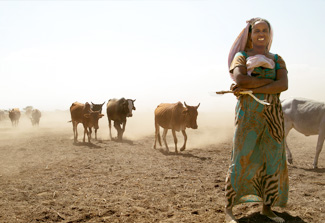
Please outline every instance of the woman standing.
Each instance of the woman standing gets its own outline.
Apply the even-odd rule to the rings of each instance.
[[[284,60],[278,55],[269,52],[271,46],[273,35],[273,31],[270,24],[267,20],[259,18],[253,18],[247,22],[247,26],[240,34],[233,45],[229,55],[228,62],[230,74],[235,83],[233,89],[238,99],[236,108],[235,129],[231,162],[226,179],[226,222],[233,223],[237,222],[232,212],[232,207],[240,203],[253,202],[263,202],[262,214],[277,222],[285,222],[282,218],[277,216],[270,207],[277,206],[282,207],[286,205],[288,198],[288,173],[286,161],[284,138],[284,125],[282,109],[279,97],[281,92],[285,91],[288,87],[287,70]],[[268,101],[271,105],[263,105],[256,101],[251,96],[240,94],[240,91],[251,90],[256,97],[262,100]]]

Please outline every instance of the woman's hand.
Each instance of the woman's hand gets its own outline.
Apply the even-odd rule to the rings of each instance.
[[[245,91],[251,90],[249,89],[248,89],[240,87],[236,84],[232,84],[230,87],[230,90],[232,90],[234,95],[238,98],[240,96],[240,92]]]
[[[251,90],[255,93],[261,93],[274,94],[282,92],[288,89],[288,85],[287,70],[285,69],[278,69],[276,75],[276,80],[268,79],[264,78],[260,78],[248,76],[245,72],[247,71],[245,67],[236,67],[233,72],[234,76],[237,87],[236,90],[240,85],[240,89],[236,91]]]

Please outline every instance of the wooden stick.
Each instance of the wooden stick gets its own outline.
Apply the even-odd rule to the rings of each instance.
[[[219,94],[231,93],[235,93],[233,91],[229,90],[227,91],[218,91],[214,93]]]
[[[260,103],[264,105],[269,105],[271,104],[265,101],[263,101],[259,99],[253,95],[252,91],[248,90],[249,91],[243,91],[238,93],[241,94],[247,94],[253,98],[255,100]],[[227,91],[222,91],[214,92],[217,94],[234,93],[234,91],[229,90]]]

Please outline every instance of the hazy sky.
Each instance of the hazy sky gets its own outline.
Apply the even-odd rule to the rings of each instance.
[[[107,1],[0,1],[0,109],[7,109],[15,107],[23,108],[30,105],[43,110],[68,109],[73,101],[102,103],[111,98],[123,97],[136,99],[136,106],[138,110],[146,111],[154,109],[160,102],[170,102],[185,101],[192,106],[201,103],[200,111],[221,110],[233,110],[236,100],[232,94],[219,97],[211,97],[209,91],[227,90],[232,82],[228,74],[227,61],[229,50],[236,37],[245,26],[245,21],[253,17],[261,17],[269,20],[274,29],[274,38],[271,52],[280,54],[286,62],[289,73],[289,90],[283,93],[281,98],[293,97],[303,97],[324,101],[325,90],[324,86],[325,74],[323,67],[325,47],[324,42],[325,1],[309,0],[235,1],[231,0],[223,1],[176,0],[158,1],[123,0]]]

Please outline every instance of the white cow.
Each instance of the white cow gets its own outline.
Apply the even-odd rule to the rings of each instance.
[[[289,99],[282,100],[282,105],[283,109],[285,124],[285,136],[286,138],[289,132],[293,128],[299,132],[307,136],[312,135],[318,135],[318,139],[316,149],[316,154],[314,160],[313,166],[315,169],[317,168],[319,155],[322,149],[325,137],[325,103],[301,98],[293,98]],[[288,161],[291,165],[293,162],[292,155],[286,143],[286,148]]]

